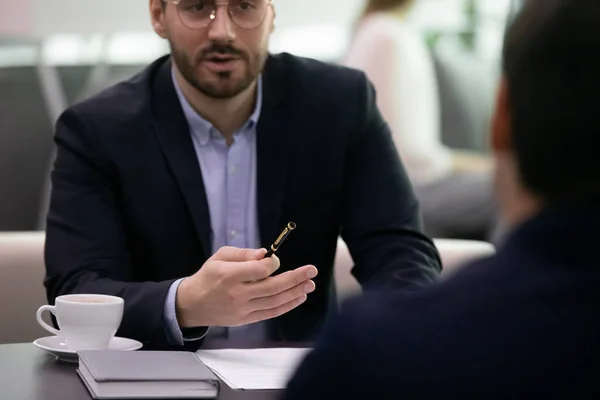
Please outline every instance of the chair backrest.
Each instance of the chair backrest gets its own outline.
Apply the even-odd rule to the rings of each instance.
[[[46,294],[43,282],[45,271],[43,253],[45,238],[44,232],[1,232],[0,237],[0,343],[13,343],[30,342],[40,337],[51,335],[37,324],[35,316],[37,309],[42,305],[47,303]],[[49,317],[45,316],[48,322]]]
[[[130,78],[141,71],[146,66],[141,64],[136,64],[132,65],[87,65],[65,66],[57,67],[57,72],[60,79],[60,84],[64,91],[65,100],[68,106],[73,105],[94,95],[95,95],[113,85]],[[45,230],[46,226],[46,219],[50,201],[51,189],[50,173],[54,159],[54,151],[48,164],[45,180],[41,186],[41,195],[37,212],[38,218],[34,229]]]
[[[477,259],[492,256],[495,252],[495,247],[490,243],[475,241],[447,239],[435,239],[434,242],[441,256],[443,268],[442,279],[444,279],[456,272],[464,265]],[[335,274],[336,290],[338,295],[338,299],[341,300],[355,294],[360,293],[360,286],[351,273],[354,263],[345,242],[340,238],[338,242],[337,250],[335,260]]]
[[[441,132],[442,142],[449,147],[474,151],[488,152],[488,135],[495,97],[499,73],[497,65],[490,61],[484,60],[472,55],[450,52],[435,51],[433,55],[437,79],[441,114]]]
[[[467,240],[443,239],[435,239],[434,241],[442,259],[443,269],[442,278],[446,278],[457,272],[461,268],[466,265],[477,260],[491,256],[495,254],[495,247],[490,243],[481,241]]]
[[[38,72],[35,66],[0,68],[0,186],[2,190],[0,197],[0,231],[26,231],[35,230],[37,225],[40,200],[43,192],[43,185],[52,156],[52,122],[44,98]]]

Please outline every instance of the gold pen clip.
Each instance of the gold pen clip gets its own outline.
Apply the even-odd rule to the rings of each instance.
[[[295,230],[297,226],[294,222],[289,222],[279,236],[271,246],[265,257],[269,257],[273,255],[278,250],[281,245],[293,230]]]

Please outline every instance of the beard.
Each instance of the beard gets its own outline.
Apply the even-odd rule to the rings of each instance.
[[[191,57],[169,40],[172,58],[184,79],[194,88],[208,97],[216,99],[228,99],[234,97],[248,89],[258,77],[263,69],[267,59],[267,54],[266,50],[249,55],[242,51],[228,45],[214,43],[198,53],[195,57]],[[235,70],[217,73],[203,70],[201,66],[203,62],[215,55],[229,55],[238,58],[242,65]]]

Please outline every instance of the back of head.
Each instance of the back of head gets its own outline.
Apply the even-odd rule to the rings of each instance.
[[[600,55],[600,0],[528,0],[524,8],[507,33],[503,57],[503,66],[508,88],[508,100],[511,125],[511,145],[515,155],[522,184],[530,191],[544,200],[552,202],[594,202],[600,200]]]

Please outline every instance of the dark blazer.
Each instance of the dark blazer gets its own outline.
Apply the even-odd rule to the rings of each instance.
[[[190,132],[170,77],[170,58],[162,57],[137,76],[67,110],[58,121],[56,131],[57,158],[52,173],[52,192],[47,224],[46,258],[47,274],[45,281],[49,301],[62,294],[90,292],[118,295],[125,299],[124,318],[117,334],[144,342],[147,348],[168,348],[163,325],[163,303],[169,287],[175,279],[194,274],[211,254],[211,232],[209,211],[201,174]],[[268,335],[273,340],[309,340],[319,331],[330,304],[335,302],[331,290],[336,240],[341,233],[357,264],[353,272],[360,282],[367,285],[385,284],[408,290],[433,280],[440,269],[439,257],[433,243],[420,232],[418,205],[386,125],[376,107],[374,90],[362,73],[284,54],[268,58],[264,74],[264,100],[257,132],[257,198],[261,244],[267,248],[290,220],[299,226],[277,254],[283,263],[278,273],[311,263],[319,268],[316,290],[300,308],[269,322]]]
[[[520,227],[500,249],[496,255],[466,268],[450,279],[413,295],[381,295],[354,300],[342,308],[340,319],[327,326],[317,349],[307,357],[288,386],[287,399],[461,399],[497,399],[600,398],[600,387],[597,383],[600,364],[600,264],[597,257],[600,240],[600,206],[579,210],[550,208]]]

